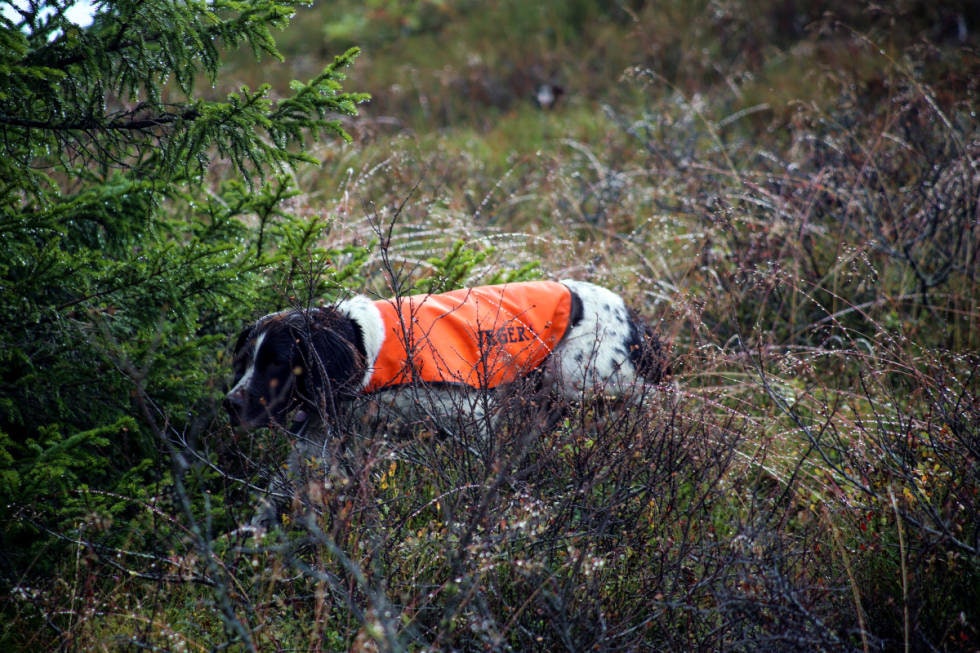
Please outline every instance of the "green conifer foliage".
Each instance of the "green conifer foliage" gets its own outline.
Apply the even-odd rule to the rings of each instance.
[[[337,118],[354,115],[367,96],[342,90],[343,71],[356,57],[356,49],[341,55],[311,80],[293,83],[291,96],[272,98],[268,87],[242,88],[220,100],[206,98],[219,75],[222,53],[246,46],[258,57],[279,58],[273,33],[287,24],[299,3],[280,0],[117,0],[95,3],[91,25],[79,26],[68,19],[74,0],[0,3],[0,298],[0,517],[0,550],[25,552],[45,531],[65,535],[94,512],[110,516],[124,509],[111,493],[133,497],[169,480],[168,449],[173,438],[193,441],[212,417],[228,335],[248,317],[260,294],[273,292],[266,271],[299,255],[327,258],[310,236],[324,225],[293,217],[280,205],[295,193],[290,173],[296,164],[313,161],[303,146],[322,137],[348,139]],[[209,166],[218,160],[232,164],[223,184],[209,181]],[[17,554],[9,553],[0,565],[4,581],[17,573]]]

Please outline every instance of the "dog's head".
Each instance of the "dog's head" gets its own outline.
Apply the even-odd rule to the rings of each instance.
[[[324,415],[333,409],[335,400],[348,398],[359,390],[365,367],[360,331],[357,325],[346,316],[331,308],[287,311],[266,316],[246,328],[239,336],[235,346],[233,364],[234,374],[233,387],[223,401],[233,427],[247,430],[270,425],[285,425],[289,413],[300,408],[310,415]]]

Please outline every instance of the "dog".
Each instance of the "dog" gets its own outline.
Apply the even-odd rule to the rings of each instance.
[[[376,301],[360,295],[327,307],[283,311],[266,315],[242,331],[234,347],[234,382],[224,401],[232,426],[244,430],[273,425],[285,426],[289,413],[298,412],[300,421],[335,410],[338,404],[367,394],[382,395],[408,386],[430,384],[488,391],[506,386],[538,373],[541,387],[572,402],[592,395],[617,398],[630,392],[639,382],[658,383],[668,371],[659,337],[613,291],[587,282],[569,280],[522,282]]]
[[[361,294],[329,306],[271,313],[243,329],[234,347],[234,381],[223,402],[233,428],[246,431],[268,426],[284,429],[299,439],[319,423],[328,432],[354,406],[374,406],[374,424],[399,432],[423,427],[452,435],[469,426],[482,437],[489,437],[500,397],[531,394],[559,403],[628,397],[640,387],[660,382],[668,372],[663,344],[657,334],[628,307],[622,297],[608,289],[587,282],[568,280],[511,283],[375,301]]]

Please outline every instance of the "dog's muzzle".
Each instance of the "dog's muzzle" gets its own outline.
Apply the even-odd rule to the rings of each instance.
[[[229,417],[230,424],[234,428],[239,428],[243,426],[243,418],[242,416],[246,406],[245,394],[243,390],[235,390],[227,394],[223,400],[222,405]]]

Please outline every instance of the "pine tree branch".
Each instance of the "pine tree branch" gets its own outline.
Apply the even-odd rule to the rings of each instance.
[[[0,113],[0,124],[31,129],[39,129],[56,132],[69,131],[82,131],[89,132],[96,130],[142,131],[173,124],[181,120],[192,121],[201,116],[196,106],[179,111],[163,112],[147,117],[135,118],[134,116],[142,111],[142,107],[135,109],[115,118],[106,119],[99,116],[89,115],[69,121],[54,122],[49,120],[29,119]]]

